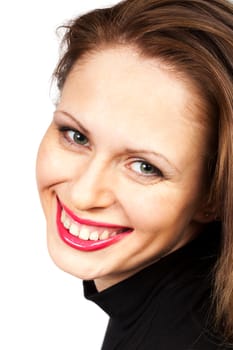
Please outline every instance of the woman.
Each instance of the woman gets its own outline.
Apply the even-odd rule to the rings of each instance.
[[[225,0],[127,0],[110,8],[93,11],[74,20],[66,28],[63,44],[64,52],[55,71],[55,75],[60,93],[52,122],[40,146],[37,165],[38,188],[47,222],[48,247],[52,258],[61,269],[84,280],[84,295],[108,312],[110,319],[102,349],[152,350],[171,349],[187,350],[230,349],[233,331],[233,227],[232,223],[233,205],[233,62],[233,5]]]

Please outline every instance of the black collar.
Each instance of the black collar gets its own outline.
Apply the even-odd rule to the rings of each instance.
[[[176,285],[189,286],[195,281],[195,285],[198,285],[198,279],[203,285],[203,276],[210,286],[211,274],[212,268],[216,260],[218,249],[220,245],[220,228],[218,223],[212,223],[207,226],[204,231],[196,238],[185,246],[177,250],[125,280],[115,285],[100,292],[97,291],[93,281],[84,281],[84,294],[87,299],[92,301],[102,308],[111,318],[116,319],[122,323],[127,323],[126,326],[138,318],[152,298],[159,304],[164,295],[169,288],[174,288],[174,282]]]

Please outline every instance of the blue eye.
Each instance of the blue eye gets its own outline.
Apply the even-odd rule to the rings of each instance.
[[[133,162],[131,165],[131,169],[140,175],[147,176],[155,176],[162,177],[163,175],[161,171],[157,168],[149,163],[145,161],[138,161],[140,160]]]

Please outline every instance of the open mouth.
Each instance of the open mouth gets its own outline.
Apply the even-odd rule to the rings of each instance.
[[[128,229],[127,228],[123,228],[119,229],[108,227],[103,227],[86,225],[82,223],[75,221],[72,220],[68,215],[64,209],[62,209],[61,216],[61,221],[63,225],[70,233],[71,234],[84,240],[91,240],[95,241],[100,240],[104,240],[117,235],[118,234],[128,231]]]
[[[90,251],[104,248],[117,242],[130,233],[132,233],[133,229],[116,225],[110,225],[103,223],[86,220],[79,218],[66,207],[57,200],[57,225],[59,234],[62,239],[66,243],[70,246],[76,249],[86,251]]]

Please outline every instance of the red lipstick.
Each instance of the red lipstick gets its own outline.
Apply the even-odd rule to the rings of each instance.
[[[130,233],[132,233],[132,229],[116,225],[110,225],[105,223],[99,222],[95,222],[90,220],[82,219],[78,217],[69,209],[65,206],[57,199],[57,212],[56,219],[57,227],[59,235],[64,242],[68,245],[75,249],[83,251],[93,251],[105,248],[116,243],[125,237]],[[116,234],[116,235],[107,239],[101,240],[84,240],[78,237],[71,234],[68,229],[65,228],[61,221],[62,210],[64,210],[73,221],[79,224],[82,224],[87,226],[91,226],[100,227],[119,230],[124,230],[124,232]]]
[[[123,229],[127,229],[126,228],[118,225],[112,225],[101,222],[96,222],[91,220],[83,219],[78,217],[68,208],[63,204],[60,203],[60,204],[65,211],[69,216],[71,218],[75,221],[79,223],[84,225],[91,226],[107,228]]]

